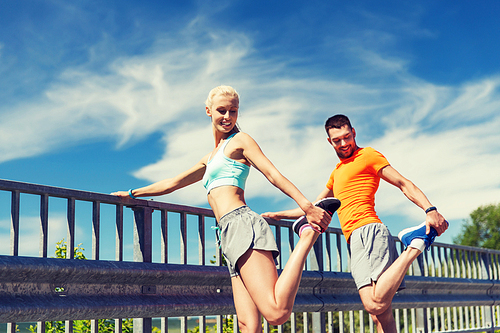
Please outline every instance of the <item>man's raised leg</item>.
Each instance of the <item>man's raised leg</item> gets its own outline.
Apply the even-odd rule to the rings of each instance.
[[[432,228],[429,234],[425,234],[426,226],[425,222],[416,227],[408,228],[400,232],[398,236],[402,242],[407,247],[395,261],[390,265],[388,269],[381,274],[377,281],[370,286],[364,287],[359,290],[361,298],[366,310],[370,313],[376,315],[382,314],[390,307],[392,300],[409,268],[415,259],[426,249],[431,245],[437,235],[436,229]]]
[[[392,307],[389,307],[385,312],[379,315],[371,315],[372,318],[377,328],[377,333],[397,333],[397,325],[393,316],[392,309]]]
[[[412,247],[408,247],[389,267],[386,271],[384,271],[377,281],[368,286],[362,287],[359,291],[361,299],[366,310],[373,315],[378,315],[383,313],[391,306],[392,300],[409,268],[413,261],[417,258],[421,251]]]

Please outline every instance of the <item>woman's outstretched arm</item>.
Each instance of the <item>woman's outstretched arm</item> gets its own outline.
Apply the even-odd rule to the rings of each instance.
[[[204,174],[208,157],[208,155],[206,155],[196,164],[188,170],[181,173],[173,178],[169,178],[159,181],[147,186],[132,190],[132,196],[137,197],[158,196],[170,193],[176,190],[187,186],[201,180]],[[129,191],[117,191],[110,194],[122,197],[129,197]]]

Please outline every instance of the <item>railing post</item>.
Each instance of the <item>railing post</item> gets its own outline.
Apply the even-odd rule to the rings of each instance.
[[[168,214],[166,210],[161,210],[160,215],[161,242],[161,256],[160,254],[161,259],[161,263],[168,263]],[[161,317],[161,321],[160,325],[161,333],[168,333],[168,317]],[[200,332],[203,333],[206,331],[201,331],[201,323],[200,325]]]
[[[153,209],[148,207],[133,207],[134,215],[134,261],[139,262],[152,262],[152,213]]]
[[[487,328],[487,332],[494,333],[494,305],[490,306],[483,306],[483,327]],[[491,264],[490,259],[490,254],[487,252],[480,252],[481,268],[480,266],[481,274],[481,279],[492,280],[490,268]],[[492,284],[493,287],[493,280]]]
[[[69,197],[67,201],[67,231],[66,254],[66,259],[74,259],[74,255],[75,253],[74,249],[75,241],[75,198]],[[73,333],[73,320],[65,320],[65,333]]]
[[[100,201],[94,201],[92,211],[92,260],[99,260],[100,256]],[[94,319],[90,321],[91,333],[98,333],[98,320]]]
[[[40,232],[39,255],[41,257],[46,258],[48,254],[48,202],[49,198],[47,193],[40,196]],[[44,321],[37,321],[37,333],[46,333],[46,326]]]
[[[186,265],[187,263],[188,240],[187,239],[187,215],[184,211],[180,215],[180,259],[182,264]],[[187,317],[185,316],[180,317],[181,326],[180,333],[187,333]]]
[[[187,215],[184,211],[180,215],[180,253],[181,263],[185,265],[187,263]]]
[[[20,204],[20,192],[16,190],[12,191],[11,200],[11,217],[10,240],[10,255],[14,256],[18,256],[19,244],[19,226]],[[7,323],[7,333],[16,333],[16,323]]]
[[[48,194],[43,194],[45,195],[41,195],[40,204],[40,235],[39,252],[39,256],[46,258],[48,254],[48,198]]]
[[[92,214],[92,260],[99,260],[100,258],[100,202],[98,201],[94,201],[93,203]]]
[[[7,326],[6,333],[16,333],[16,323],[7,323]]]
[[[14,256],[18,256],[19,242],[19,225],[20,203],[20,191],[12,191],[11,208],[11,218],[10,241],[10,255]]]
[[[75,239],[74,240],[75,233],[75,198],[68,198],[67,203],[67,229],[66,252],[66,259],[74,259],[74,251]]]
[[[152,262],[152,215],[153,209],[149,207],[133,207],[134,215],[134,261],[139,262]],[[152,318],[133,318],[133,330],[137,333],[148,333],[152,331]]]
[[[415,308],[416,318],[416,333],[428,333],[427,318],[427,312],[425,308]],[[413,268],[413,275],[418,276],[425,276],[425,266],[424,261],[423,254],[422,252],[412,264]]]
[[[116,216],[115,223],[116,227],[115,242],[115,260],[119,261],[123,261],[123,205],[119,204],[121,205],[116,205]]]
[[[322,235],[320,235],[315,243],[311,252],[310,253],[310,262],[311,270],[322,272],[324,271],[323,248],[323,242]],[[326,333],[326,327],[325,323],[326,319],[324,312],[312,312],[312,323],[313,333]],[[316,297],[320,298],[321,288],[315,288]]]

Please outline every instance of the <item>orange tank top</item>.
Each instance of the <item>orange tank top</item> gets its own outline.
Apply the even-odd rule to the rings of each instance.
[[[370,147],[365,148],[359,148],[350,158],[343,160],[337,164],[331,175],[326,187],[333,191],[335,197],[341,201],[341,206],[337,211],[343,233],[348,242],[351,234],[354,230],[364,225],[371,223],[381,223],[381,222],[375,211],[375,194],[379,187],[380,179],[377,171],[390,164],[382,154]]]

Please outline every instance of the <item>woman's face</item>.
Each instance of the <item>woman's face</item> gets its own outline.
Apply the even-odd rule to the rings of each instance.
[[[211,117],[213,126],[219,131],[225,133],[229,133],[233,129],[236,124],[238,113],[239,104],[238,99],[231,96],[219,95],[213,96],[213,102],[211,108],[207,107],[206,108],[207,115]]]

